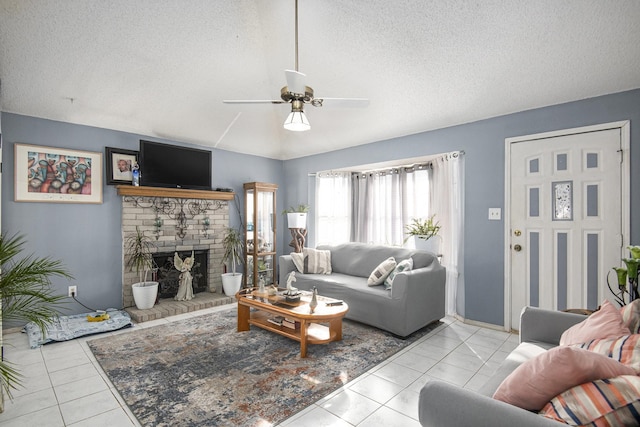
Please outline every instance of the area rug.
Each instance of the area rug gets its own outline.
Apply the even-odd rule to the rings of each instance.
[[[357,377],[435,328],[439,323],[432,324],[403,340],[380,330],[347,320],[343,321],[343,341],[309,346],[307,358],[300,358],[299,342],[253,326],[249,332],[236,332],[237,310],[230,309],[146,329],[141,329],[90,341],[88,345],[102,367],[142,426],[265,426],[274,425],[286,419]]]

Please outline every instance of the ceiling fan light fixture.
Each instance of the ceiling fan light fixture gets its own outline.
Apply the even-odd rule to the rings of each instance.
[[[311,126],[305,114],[302,110],[298,111],[293,110],[288,116],[285,121],[283,126],[286,130],[295,131],[305,131],[310,130]]]

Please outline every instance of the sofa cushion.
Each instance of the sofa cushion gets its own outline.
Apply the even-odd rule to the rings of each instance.
[[[314,274],[332,274],[331,263],[331,252],[327,250],[318,250],[311,248],[303,248],[303,253],[292,252],[291,256],[296,268],[300,273],[307,274],[309,273]]]
[[[634,375],[635,371],[630,367],[603,355],[575,347],[559,346],[523,363],[508,376],[498,388],[493,397],[498,400],[529,410],[541,410],[545,404],[555,396],[577,385],[590,381],[615,377],[621,375]]]
[[[625,326],[629,328],[632,334],[636,334],[640,333],[640,299],[637,299],[619,309]]]
[[[399,273],[405,271],[410,271],[413,267],[413,258],[409,258],[399,262],[393,270],[384,281],[385,289],[389,291],[392,287],[395,276]]]
[[[542,408],[540,415],[571,425],[622,426],[638,425],[638,415],[640,411],[640,377],[623,375],[615,378],[598,380],[579,385],[568,390],[555,397]]]
[[[394,257],[390,257],[380,263],[371,273],[368,278],[367,282],[368,286],[373,286],[378,285],[383,283],[396,266],[396,261]]]
[[[607,299],[602,304],[600,309],[588,317],[583,321],[566,330],[562,335],[560,339],[560,345],[569,345],[587,342],[594,339],[617,338],[626,335],[630,335],[629,328],[624,325],[622,317],[618,309],[613,306]]]
[[[574,346],[601,354],[611,358],[631,367],[640,375],[640,334],[634,334],[617,338],[592,340],[586,343],[576,344]]]

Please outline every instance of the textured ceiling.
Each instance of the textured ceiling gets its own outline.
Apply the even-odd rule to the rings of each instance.
[[[0,0],[0,98],[2,111],[131,132],[279,159],[295,158],[543,106],[571,101],[640,87],[640,2],[636,0],[534,0],[524,1],[496,0],[299,0],[299,67],[317,96],[370,98],[367,108],[304,108],[313,127],[307,133],[286,132],[281,126],[291,107],[285,105],[223,105],[223,99],[278,99],[281,87],[286,84],[283,70],[294,68],[294,0]]]

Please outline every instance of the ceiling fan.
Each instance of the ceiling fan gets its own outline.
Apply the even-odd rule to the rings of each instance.
[[[285,74],[287,85],[282,88],[279,100],[224,100],[223,102],[229,104],[259,104],[263,103],[268,104],[291,104],[291,111],[284,123],[284,128],[293,131],[305,131],[310,129],[310,124],[303,110],[305,104],[309,104],[315,107],[321,107],[325,105],[359,107],[364,107],[368,105],[369,100],[365,98],[338,98],[314,97],[314,90],[310,87],[305,85],[305,81],[306,75],[298,71],[298,0],[295,0],[295,70],[285,70]]]

